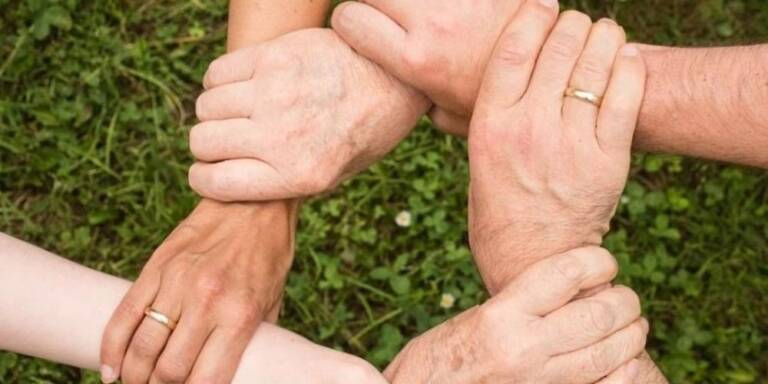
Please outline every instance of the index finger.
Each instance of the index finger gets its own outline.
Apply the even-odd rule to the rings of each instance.
[[[609,282],[614,279],[618,271],[618,265],[615,259],[607,250],[597,247],[586,247],[569,251],[549,258],[535,264],[522,273],[512,284],[498,296],[504,300],[510,300],[510,304],[526,313],[535,316],[544,316],[560,308],[577,296],[579,292]]]
[[[257,45],[250,47],[235,51],[224,55],[216,59],[210,63],[203,80],[203,85],[206,90],[223,85],[247,80],[252,77],[256,67],[259,55],[261,45]]]
[[[557,18],[559,7],[557,0],[527,0],[500,36],[488,65],[478,99],[478,105],[490,105],[506,108],[513,106],[523,95],[527,88],[540,52]]]
[[[101,364],[100,372],[104,383],[112,383],[119,377],[125,355],[134,334],[145,316],[144,311],[154,300],[160,285],[160,279],[158,275],[150,273],[143,273],[131,287],[115,311],[102,336],[100,356]]]

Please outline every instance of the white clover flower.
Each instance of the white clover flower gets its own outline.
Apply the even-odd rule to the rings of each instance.
[[[440,303],[440,307],[445,309],[449,309],[453,307],[455,303],[456,299],[453,295],[449,293],[446,293],[442,295]]]
[[[402,212],[398,213],[395,219],[396,224],[401,227],[409,227],[412,223],[412,216],[410,212],[408,211],[400,211]]]
[[[630,201],[630,197],[628,196],[622,196],[620,200],[620,203],[623,204],[628,204]]]

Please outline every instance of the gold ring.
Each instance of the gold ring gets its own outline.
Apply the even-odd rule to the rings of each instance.
[[[565,92],[565,97],[572,97],[591,104],[599,108],[602,102],[602,97],[595,94],[591,92],[576,88],[570,86]]]
[[[166,315],[150,307],[147,307],[144,312],[145,316],[163,325],[173,332],[176,326],[176,321],[172,320]]]

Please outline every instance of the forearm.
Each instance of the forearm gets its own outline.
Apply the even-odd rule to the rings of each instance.
[[[228,27],[228,51],[233,51],[257,43],[271,39],[290,32],[302,29],[322,26],[330,5],[330,0],[231,0]]]
[[[768,107],[768,44],[764,45],[715,48],[674,48],[642,46],[648,70],[647,88],[636,136],[636,147],[647,151],[671,153],[768,168]]]
[[[99,351],[102,332],[112,313],[130,286],[130,282],[82,266],[0,233],[0,294],[0,336],[0,350],[7,350],[82,368],[94,370],[100,366]],[[286,383],[309,382],[314,379],[324,382],[332,382],[340,374],[375,378],[376,371],[361,360],[313,344],[302,337],[266,323],[258,329],[245,353],[235,378],[234,383]],[[302,369],[295,369],[295,364],[303,364]],[[364,382],[352,380],[348,382]]]

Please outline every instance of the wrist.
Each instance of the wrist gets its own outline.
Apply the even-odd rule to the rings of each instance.
[[[470,232],[470,241],[473,254],[484,282],[491,295],[495,295],[502,290],[527,268],[533,264],[548,257],[565,252],[569,250],[586,246],[597,246],[601,244],[607,225],[589,223],[579,220],[555,222],[551,217],[541,220],[533,220],[529,218],[510,222],[494,227],[472,228]]]

